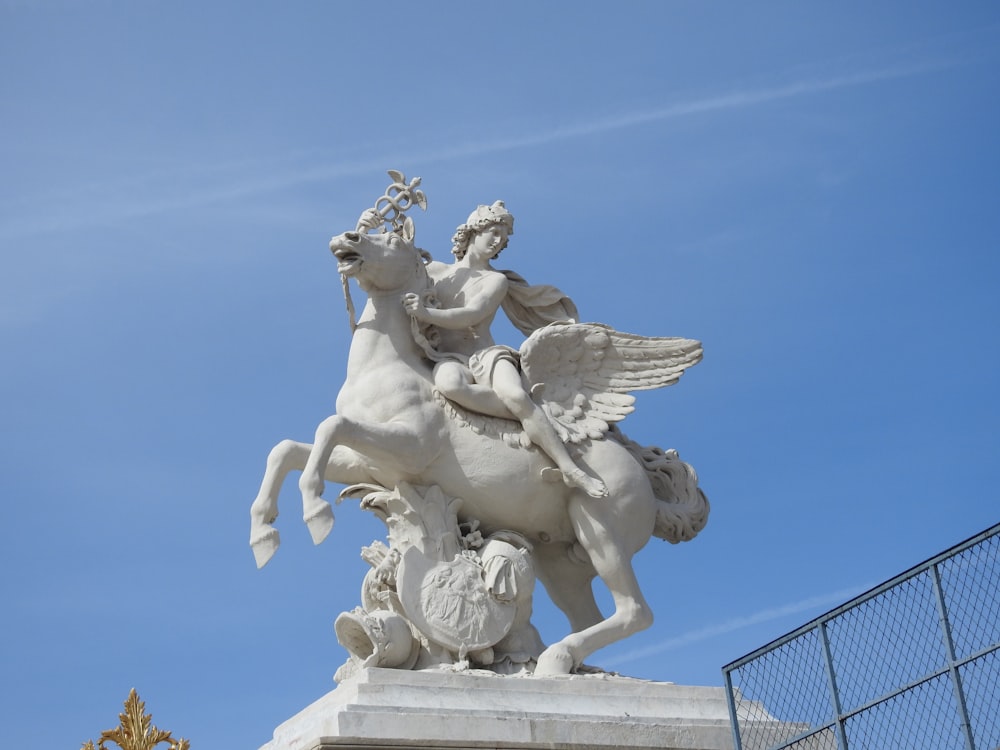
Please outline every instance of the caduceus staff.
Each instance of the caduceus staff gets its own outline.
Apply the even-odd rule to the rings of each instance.
[[[376,200],[374,207],[363,210],[356,226],[356,232],[369,232],[381,227],[381,232],[395,232],[412,241],[414,234],[412,218],[403,215],[415,204],[425,211],[427,206],[426,197],[422,190],[417,189],[421,182],[421,177],[413,178],[408,184],[402,172],[388,169],[387,173],[393,181],[382,196]],[[350,293],[348,278],[341,273],[342,282],[352,335],[356,328],[356,313]]]
[[[420,185],[421,177],[413,178],[407,185],[405,176],[401,172],[394,170],[388,170],[388,174],[394,181],[387,189],[384,195],[377,200],[374,207],[364,210],[358,222],[356,231],[371,231],[385,224],[391,227],[387,230],[398,232],[404,228],[406,221],[412,221],[403,214],[415,204],[426,211],[426,196],[421,190],[415,189]]]

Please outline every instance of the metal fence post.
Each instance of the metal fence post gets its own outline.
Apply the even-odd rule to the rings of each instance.
[[[821,621],[817,626],[820,636],[825,659],[825,663],[834,712],[836,729],[840,750],[848,750],[848,745],[842,717],[842,708],[828,635],[825,621]]]
[[[727,702],[730,714],[733,733],[734,745],[734,750],[742,750],[742,746],[741,733],[731,674],[728,670],[724,670],[727,695]]]
[[[931,571],[938,611],[940,624],[948,661],[948,667],[960,715],[961,724],[967,750],[975,750],[975,745],[963,687],[957,664],[957,657],[955,651],[950,621],[948,617],[946,604],[938,564],[934,563],[931,567]]]

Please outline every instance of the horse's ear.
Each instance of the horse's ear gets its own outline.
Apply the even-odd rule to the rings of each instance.
[[[412,242],[415,236],[415,232],[414,223],[411,217],[406,217],[402,227],[402,237],[408,241]]]

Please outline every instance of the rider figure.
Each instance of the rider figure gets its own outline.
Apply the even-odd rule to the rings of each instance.
[[[567,484],[582,489],[594,498],[608,495],[606,484],[577,465],[544,412],[527,394],[520,370],[517,350],[494,343],[490,327],[501,305],[514,324],[526,335],[545,324],[576,318],[575,305],[558,290],[549,286],[530,286],[517,274],[495,270],[490,263],[506,246],[513,229],[513,217],[500,200],[489,206],[479,206],[455,232],[452,251],[456,258],[453,264],[431,263],[427,269],[435,283],[434,294],[442,308],[428,308],[417,294],[405,294],[403,303],[410,314],[419,321],[436,326],[440,333],[439,351],[457,354],[463,360],[445,359],[436,365],[434,373],[435,387],[447,398],[474,412],[520,421],[527,437],[555,462]]]

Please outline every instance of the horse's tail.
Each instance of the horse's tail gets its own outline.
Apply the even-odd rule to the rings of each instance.
[[[654,494],[658,501],[653,535],[673,543],[692,540],[707,524],[710,505],[704,493],[698,486],[698,477],[693,467],[680,459],[676,450],[663,450],[655,446],[643,447],[623,434],[614,426],[607,435],[623,445],[645,470]]]

